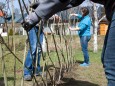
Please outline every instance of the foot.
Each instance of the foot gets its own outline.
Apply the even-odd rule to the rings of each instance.
[[[40,72],[35,74],[37,75],[35,76],[42,76],[43,73],[43,77],[46,77],[46,73],[44,72],[45,73]]]
[[[32,76],[30,75],[24,75],[24,80],[27,81],[31,81],[32,80]]]
[[[87,63],[83,62],[85,63],[83,63],[79,65],[83,67],[87,67],[91,64],[89,63]]]
[[[36,76],[42,76],[42,72],[38,72],[40,73],[36,73]]]

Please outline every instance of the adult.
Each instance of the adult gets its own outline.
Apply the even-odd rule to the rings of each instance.
[[[110,21],[107,33],[105,38],[103,50],[102,55],[102,59],[103,65],[105,69],[105,73],[108,80],[108,86],[114,86],[115,84],[115,52],[114,54],[115,50],[115,37],[114,39],[115,35],[115,0],[90,0],[96,3],[103,4],[105,8],[106,15],[108,20]],[[26,30],[28,31],[34,26],[42,19],[44,19],[44,20],[49,18],[54,14],[60,11],[74,7],[79,5],[84,1],[86,0],[37,0],[39,1],[32,6],[35,8],[35,12],[34,12],[29,15],[30,17],[31,18],[27,21],[23,22],[23,24],[22,24],[25,29]]]
[[[88,43],[91,38],[90,28],[91,26],[91,20],[89,15],[89,11],[87,7],[83,7],[82,9],[81,7],[81,11],[82,15],[78,14],[70,14],[70,16],[74,16],[73,15],[78,17],[76,18],[78,18],[80,22],[79,22],[78,26],[73,27],[69,27],[70,30],[76,31],[77,29],[80,38],[80,42],[82,49],[83,54],[84,56],[84,60],[82,64],[80,64],[80,66],[87,67],[90,65],[89,57],[88,50]]]

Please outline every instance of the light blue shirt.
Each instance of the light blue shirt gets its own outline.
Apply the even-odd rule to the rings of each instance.
[[[91,20],[89,16],[90,15],[87,15],[83,17],[81,16],[83,15],[78,14],[78,19],[79,17],[80,21],[78,25],[78,26],[80,29],[78,32],[79,36],[91,36],[90,29],[91,24]]]

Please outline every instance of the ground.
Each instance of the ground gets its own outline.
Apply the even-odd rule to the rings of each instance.
[[[89,48],[90,62],[91,63],[89,67],[83,68],[85,67],[80,67],[79,64],[83,61],[83,57],[79,42],[79,38],[78,37],[76,38],[75,36],[75,39],[73,43],[76,43],[74,44],[73,45],[74,50],[75,49],[73,53],[75,58],[75,64],[71,67],[71,71],[65,72],[63,77],[58,85],[59,86],[107,86],[107,81],[104,72],[103,66],[101,62],[101,56],[103,41],[104,37],[103,36],[99,36],[98,39],[99,43],[98,48],[98,52],[96,53],[93,52],[93,37],[91,40],[89,44]],[[5,55],[4,60],[1,58],[0,59],[0,70],[2,70],[3,64],[4,61],[5,62],[5,66],[6,74],[9,86],[14,86],[14,83],[16,80],[16,84],[15,86],[21,86],[23,69],[23,64],[21,64],[17,59],[15,64],[15,59],[12,54],[7,51],[7,50],[3,45],[4,52],[3,54]],[[22,37],[18,38],[17,40],[16,38],[16,56],[23,61],[24,51],[24,40],[20,40],[22,39]],[[53,61],[56,61],[56,55],[53,44],[52,45],[52,41],[50,44],[49,42],[50,53],[51,58],[52,56]],[[4,84],[3,71],[0,71],[0,86],[4,86]],[[24,86],[31,86],[33,85],[33,81],[24,81]],[[15,74],[16,72],[16,76],[14,79],[14,68],[16,67]],[[41,83],[41,80],[39,80],[40,76],[37,77],[38,83]],[[41,66],[43,66],[43,63],[41,63]],[[50,41],[53,39],[49,40]],[[44,85],[39,85],[42,86]],[[49,84],[48,86],[50,86]],[[18,47],[19,46],[21,47]]]
[[[78,66],[79,64],[76,63],[74,67],[73,66],[72,71],[66,74],[65,75],[63,79],[62,80],[62,84],[58,85],[61,86],[106,86],[107,84],[104,73],[103,71],[98,72],[100,71],[96,70],[98,67],[98,69],[102,69],[102,66],[99,66],[94,63],[92,63],[89,67],[85,68]]]

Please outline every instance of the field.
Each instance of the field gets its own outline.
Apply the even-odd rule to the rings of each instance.
[[[73,36],[72,45],[73,49],[72,51],[73,55],[75,58],[75,62],[74,66],[71,67],[71,71],[64,73],[64,75],[60,82],[61,83],[57,85],[60,86],[106,86],[107,83],[106,78],[104,74],[104,71],[103,66],[101,62],[101,54],[104,38],[104,36],[98,36],[98,52],[96,53],[93,52],[93,36],[89,44],[89,52],[91,65],[89,67],[85,68],[79,66],[79,64],[83,61],[83,57],[79,41],[79,37]],[[22,64],[17,60],[14,57],[7,49],[2,43],[3,53],[4,58],[0,57],[0,86],[4,86],[3,69],[2,70],[4,62],[5,64],[5,69],[8,82],[8,86],[21,86],[21,82],[23,74],[23,64]],[[16,36],[14,37],[15,43],[15,53],[18,58],[23,62],[24,54],[24,46],[26,37],[24,36]],[[57,58],[55,50],[55,47],[53,42],[53,38],[49,35],[47,36],[49,49],[50,55],[53,61],[57,66]],[[9,45],[10,49],[14,50],[13,49],[12,44],[13,43],[12,38],[11,36],[10,38]],[[32,81],[28,82],[24,82],[24,86],[32,86]],[[56,40],[56,43],[59,44],[59,37],[57,36],[55,36]],[[43,62],[41,59],[41,66],[43,66]],[[7,41],[9,39],[6,38],[4,38],[7,43]],[[63,42],[61,46],[64,47]],[[50,65],[50,61],[46,61],[49,62]],[[58,50],[60,53],[59,49]],[[39,75],[38,78],[40,77]],[[69,43],[68,41],[67,43]],[[49,84],[48,86],[50,86]],[[47,58],[47,55],[46,56]]]

